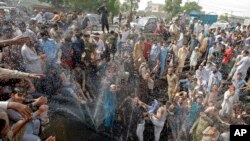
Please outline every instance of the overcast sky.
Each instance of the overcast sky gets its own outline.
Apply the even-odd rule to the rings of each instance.
[[[190,1],[194,1],[199,2],[199,6],[200,4],[203,8],[203,12],[204,11],[207,13],[214,12],[220,15],[223,14],[228,13],[229,15],[231,14],[241,16],[245,16],[250,17],[250,0],[181,0],[184,2]],[[144,10],[147,5],[147,2],[150,0],[139,0],[141,1],[139,5],[139,10]],[[152,0],[154,4],[155,3],[159,3],[164,4],[165,2],[165,0]],[[122,2],[125,0],[119,0]]]

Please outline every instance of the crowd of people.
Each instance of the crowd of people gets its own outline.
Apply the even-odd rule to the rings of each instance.
[[[29,21],[15,21],[15,19],[5,19],[5,13],[1,10],[0,31],[1,29],[0,44],[1,53],[0,58],[0,78],[1,136],[2,140],[33,141],[41,140],[41,135],[49,123],[49,110],[48,103],[53,96],[69,97],[82,105],[96,102],[98,97],[103,101],[103,120],[99,129],[114,135],[115,124],[120,124],[122,128],[119,134],[123,134],[122,139],[145,141],[159,140],[186,141],[209,141],[214,140],[229,141],[229,124],[249,124],[249,110],[242,101],[250,86],[247,81],[249,77],[248,72],[250,65],[249,49],[250,45],[250,26],[243,26],[239,24],[234,28],[223,28],[210,29],[208,25],[204,26],[200,21],[195,21],[188,26],[184,26],[183,17],[172,22],[171,26],[161,26],[153,35],[161,38],[153,39],[141,31],[130,29],[128,25],[123,25],[117,30],[110,30],[107,19],[107,9],[105,5],[97,10],[102,16],[102,26],[103,34],[89,32],[86,25],[77,19],[82,16],[75,13],[66,15],[61,12],[54,12],[54,16],[51,20],[46,17],[45,10],[38,12],[36,16]],[[132,94],[126,95],[122,94],[132,85],[137,90]],[[50,137],[45,141],[54,141],[56,137]],[[104,33],[104,27],[108,29]],[[134,124],[130,124],[132,119]]]

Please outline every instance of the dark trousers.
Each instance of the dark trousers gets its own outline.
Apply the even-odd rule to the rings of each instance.
[[[107,23],[102,23],[102,31],[105,32],[104,28],[106,27],[106,29],[109,33],[109,24]]]

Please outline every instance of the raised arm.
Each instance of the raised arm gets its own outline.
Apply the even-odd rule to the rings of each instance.
[[[9,46],[14,45],[18,45],[23,44],[30,40],[30,38],[29,37],[25,37],[19,36],[12,39],[6,40],[1,40],[0,43],[0,48],[8,47]]]
[[[0,69],[0,78],[40,78],[44,76],[43,74],[36,74],[21,72],[16,70],[12,70],[1,68]]]

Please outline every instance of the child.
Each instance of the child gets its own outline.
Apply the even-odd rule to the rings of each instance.
[[[200,56],[199,48],[197,47],[195,47],[195,49],[192,53],[190,59],[190,72],[194,71],[196,68],[198,60]]]

